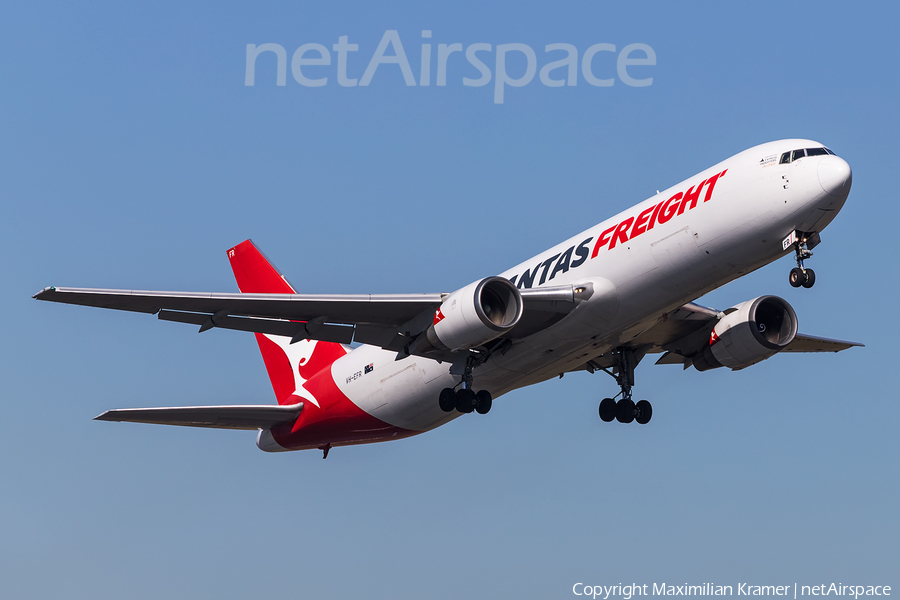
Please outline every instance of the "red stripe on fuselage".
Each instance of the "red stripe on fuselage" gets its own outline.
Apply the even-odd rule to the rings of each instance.
[[[385,423],[362,410],[340,391],[333,378],[331,365],[317,373],[302,386],[319,402],[319,407],[308,401],[304,401],[304,408],[294,424],[286,424],[272,429],[272,435],[277,443],[287,449],[296,450],[342,445],[360,444],[409,437],[421,432],[401,428]]]

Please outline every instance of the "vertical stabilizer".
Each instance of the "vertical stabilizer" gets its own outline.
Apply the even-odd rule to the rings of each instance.
[[[256,337],[278,404],[292,404],[306,399],[317,405],[318,401],[301,386],[317,372],[329,366],[348,351],[340,344],[320,341],[306,340],[291,344],[290,338],[256,333]],[[226,251],[241,293],[278,293],[291,294],[296,292],[280,272],[268,261],[251,240],[247,240]]]
[[[296,292],[279,271],[273,266],[252,241],[249,239],[228,250],[228,256],[239,288],[242,293],[279,293],[292,294]]]

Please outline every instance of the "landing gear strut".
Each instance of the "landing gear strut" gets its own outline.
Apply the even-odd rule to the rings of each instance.
[[[791,234],[784,242],[788,242],[793,238],[793,244],[795,251],[795,257],[797,264],[796,268],[791,269],[789,276],[789,281],[791,286],[796,288],[800,287],[809,288],[813,287],[815,280],[815,272],[811,269],[804,267],[804,260],[810,258],[813,254],[809,248],[811,240],[804,233],[796,232]]]
[[[457,411],[464,414],[475,412],[486,415],[492,407],[492,395],[486,390],[474,392],[472,388],[473,384],[473,378],[472,371],[480,362],[478,357],[470,356],[467,360],[462,376],[462,387],[457,390],[453,388],[444,388],[439,395],[439,406],[445,412]]]
[[[641,400],[636,403],[632,400],[632,387],[634,383],[634,370],[640,359],[636,357],[634,351],[628,348],[617,348],[612,353],[615,363],[615,373],[603,367],[599,367],[605,372],[614,377],[621,390],[614,398],[604,398],[599,404],[599,416],[602,421],[609,422],[616,420],[622,423],[630,423],[636,421],[641,424],[645,424],[650,421],[652,414],[652,405],[646,400]],[[618,402],[614,399],[621,396]]]

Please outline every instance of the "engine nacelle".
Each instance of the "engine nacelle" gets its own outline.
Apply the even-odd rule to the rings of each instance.
[[[736,306],[718,321],[710,336],[709,345],[693,358],[693,365],[700,371],[726,366],[734,370],[745,368],[768,358],[785,348],[796,336],[798,329],[797,315],[788,302],[777,296],[762,296]]]
[[[474,282],[448,296],[435,313],[432,325],[416,339],[410,347],[411,354],[429,354],[436,351],[441,353],[449,351],[466,350],[481,345],[498,337],[513,328],[521,319],[523,308],[522,297],[517,289],[509,280],[495,276]]]

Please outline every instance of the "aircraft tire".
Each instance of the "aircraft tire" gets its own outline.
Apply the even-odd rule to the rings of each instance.
[[[641,400],[636,403],[637,416],[636,414],[635,419],[639,424],[647,424],[651,420],[652,414],[652,406],[650,402],[646,400]]]
[[[492,395],[486,390],[481,390],[475,394],[476,400],[475,410],[480,414],[484,415],[488,413],[492,406]]]
[[[455,400],[456,408],[460,413],[467,414],[472,412],[475,407],[476,398],[474,392],[466,387],[457,391],[455,395]]]
[[[789,279],[790,285],[795,288],[799,288],[804,282],[806,278],[803,272],[800,268],[796,267],[790,270]]]
[[[805,275],[805,279],[803,280],[802,285],[805,288],[812,288],[815,282],[815,272],[811,269],[806,269]]]
[[[443,412],[452,412],[456,407],[456,392],[451,388],[444,388],[439,395],[439,406]]]
[[[611,398],[605,398],[600,402],[599,409],[599,417],[604,422],[612,422],[616,417],[616,402]]]
[[[621,423],[631,423],[635,418],[635,403],[629,399],[622,399],[616,403],[616,419]]]

